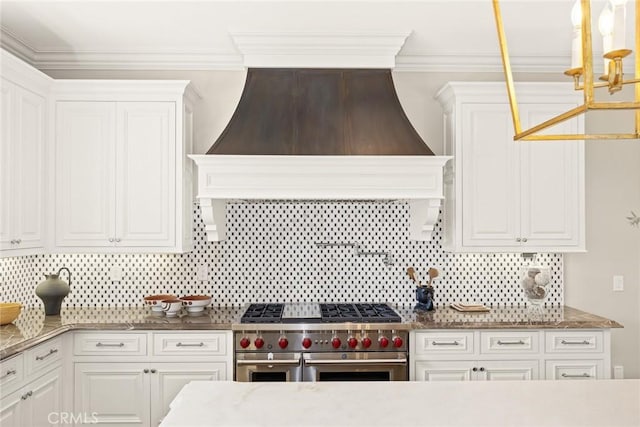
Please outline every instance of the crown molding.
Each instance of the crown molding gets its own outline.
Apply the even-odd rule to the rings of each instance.
[[[294,31],[242,31],[232,30],[230,35],[238,50],[242,54],[245,67],[319,68],[395,68],[395,59],[411,32],[410,30],[382,32],[360,31],[342,32]]]
[[[392,68],[398,72],[490,72],[503,73],[500,55],[432,55],[421,52],[398,52],[408,33],[344,33],[327,36],[317,33],[295,33],[235,32],[233,37],[242,53],[226,52],[211,50],[189,51],[143,51],[127,52],[83,51],[79,52],[63,51],[37,51],[2,28],[0,40],[0,47],[40,70],[242,70],[246,67],[265,66],[282,66],[355,68],[359,67]],[[511,63],[513,72],[564,73],[570,58],[560,57],[511,55]],[[627,60],[624,72],[629,75],[634,75],[633,63]],[[596,74],[602,71],[596,68]]]

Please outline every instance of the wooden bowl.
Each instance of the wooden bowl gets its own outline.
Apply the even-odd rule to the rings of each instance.
[[[13,322],[19,315],[21,311],[22,305],[19,303],[0,303],[0,325],[5,325]]]

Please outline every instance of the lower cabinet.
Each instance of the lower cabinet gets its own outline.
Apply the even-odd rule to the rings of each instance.
[[[73,337],[74,355],[73,361],[74,381],[74,413],[87,415],[93,423],[101,426],[136,427],[158,426],[169,410],[169,405],[184,385],[195,380],[221,381],[232,379],[232,339],[230,331],[194,332],[190,331],[162,332],[146,332],[136,331],[131,333],[123,332],[76,332]]]
[[[2,397],[0,401],[0,425],[4,427],[47,426],[60,424],[60,418],[63,413],[61,399],[63,394],[61,377],[62,368],[58,367],[50,371],[14,392]]]
[[[177,362],[173,363],[75,363],[75,400],[74,405],[76,413],[90,414],[93,423],[108,426],[150,426],[157,426],[168,411],[170,403],[184,385],[195,380],[224,380],[227,376],[225,363],[188,363]]]
[[[539,363],[537,360],[529,361],[510,361],[504,360],[502,361],[417,361],[415,364],[415,380],[420,381],[480,381],[503,380],[534,380],[539,379]]]
[[[410,379],[420,381],[535,380],[539,379],[556,380],[582,380],[611,378],[610,344],[610,330],[566,330],[541,329],[503,330],[459,330],[420,330],[412,332],[410,338]]]

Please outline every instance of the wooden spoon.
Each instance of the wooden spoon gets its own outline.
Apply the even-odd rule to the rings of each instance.
[[[421,285],[418,279],[417,280],[415,269],[412,267],[408,267],[407,272],[407,273],[412,280],[417,286],[421,286]]]
[[[428,286],[431,286],[432,284],[433,279],[435,279],[439,274],[438,270],[434,268],[429,268],[428,273],[429,277]]]

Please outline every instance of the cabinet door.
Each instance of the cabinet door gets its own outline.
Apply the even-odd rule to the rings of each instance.
[[[42,247],[44,222],[43,209],[44,163],[45,98],[18,87],[16,93],[16,117],[14,123],[14,139],[15,145],[11,157],[14,164],[13,174],[15,181],[15,185],[13,189],[15,193],[13,200],[15,205],[14,222],[15,231],[19,240],[19,249]]]
[[[479,380],[487,380],[491,381],[500,380],[535,380],[539,379],[539,363],[537,360],[527,361],[516,361],[503,360],[499,361],[480,361],[476,363],[475,378]]]
[[[476,247],[495,246],[518,246],[520,209],[519,192],[519,157],[518,144],[513,141],[513,130],[509,108],[506,104],[474,104],[462,105],[462,149],[459,154],[462,158],[462,242],[464,246]]]
[[[522,142],[518,144],[522,152],[520,166],[522,172],[521,183],[522,204],[521,231],[524,246],[538,247],[545,246],[549,247],[578,246],[581,241],[580,236],[584,222],[583,207],[583,199],[584,195],[582,171],[580,167],[584,160],[583,141],[546,141],[542,142]],[[575,106],[571,104],[524,104],[521,110],[524,126],[528,126],[540,123]],[[551,129],[557,132],[574,134],[579,132],[577,120],[562,122]]]
[[[25,401],[25,421],[24,425],[38,426],[59,425],[61,418],[62,405],[61,400],[63,391],[62,388],[61,374],[62,368],[56,368],[31,383],[25,388],[29,396]]]
[[[26,425],[23,421],[24,406],[22,397],[24,394],[22,390],[19,390],[8,395],[3,395],[0,401],[0,425],[3,427],[22,427]]]
[[[202,381],[218,381],[227,379],[226,365],[223,361],[216,363],[152,363],[151,390],[151,426],[159,425],[163,417],[168,413],[170,404],[182,387],[191,381],[201,380]]]
[[[56,245],[61,246],[111,246],[110,240],[115,238],[115,222],[114,218],[115,206],[115,176],[114,169],[115,147],[115,102],[58,102],[56,108],[56,151],[55,166],[56,188]]]
[[[176,211],[175,195],[176,179],[174,154],[175,140],[175,104],[170,102],[122,102],[117,105],[118,123],[118,139],[116,156],[117,200],[116,230],[118,246],[175,246],[175,221]]]
[[[148,364],[144,363],[76,363],[74,367],[75,374],[74,405],[74,413],[92,414],[92,423],[107,426],[148,426],[150,421],[150,410],[149,381]]]
[[[474,365],[472,361],[416,361],[415,381],[468,381],[472,379],[472,369]]]
[[[2,78],[0,89],[0,100],[1,104],[0,117],[0,186],[0,212],[0,249],[12,249],[12,241],[16,238],[14,230],[11,223],[13,216],[13,210],[12,189],[14,180],[12,176],[12,155],[11,148],[13,144],[12,131],[14,124],[11,113],[14,109],[14,85]]]

